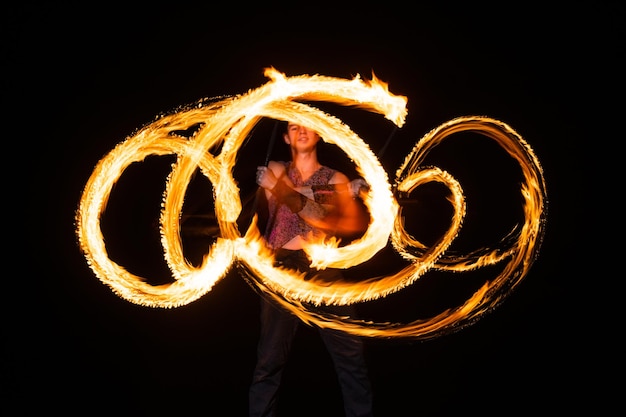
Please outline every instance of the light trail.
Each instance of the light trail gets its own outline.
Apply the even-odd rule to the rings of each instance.
[[[480,116],[461,117],[442,124],[419,140],[397,172],[393,188],[408,194],[425,183],[438,182],[449,188],[453,213],[449,228],[434,244],[427,246],[409,234],[401,223],[402,209],[395,197],[386,172],[367,144],[342,121],[304,102],[322,101],[357,107],[382,115],[400,127],[405,123],[407,97],[390,94],[387,84],[374,77],[368,81],[358,76],[350,80],[316,75],[289,77],[269,67],[265,73],[270,79],[268,83],[245,94],[209,103],[200,102],[196,105],[159,118],[122,142],[98,162],[84,189],[76,215],[76,231],[80,247],[95,275],[118,295],[131,302],[149,307],[172,308],[188,304],[203,296],[237,264],[246,280],[261,294],[275,299],[306,322],[370,337],[392,338],[396,337],[431,338],[467,325],[498,305],[527,274],[538,254],[544,234],[547,211],[546,190],[541,167],[530,146],[511,128],[503,122]],[[335,282],[331,285],[313,279],[306,281],[299,274],[273,266],[273,255],[262,238],[254,219],[245,233],[241,233],[236,222],[243,210],[238,187],[233,175],[238,151],[254,127],[263,118],[291,121],[309,126],[319,132],[324,141],[337,145],[356,165],[357,172],[369,183],[370,189],[362,198],[371,218],[367,231],[359,238],[344,246],[334,239],[315,243],[306,248],[314,266],[346,269],[368,261],[390,242],[409,265],[391,275],[370,277],[358,282]],[[462,255],[446,252],[462,228],[466,207],[461,183],[440,168],[420,166],[426,154],[450,135],[465,131],[475,132],[494,140],[519,164],[524,176],[519,190],[523,198],[524,222],[505,236],[497,248],[484,248]],[[151,155],[177,155],[167,179],[160,219],[161,242],[166,262],[172,273],[173,282],[161,285],[150,285],[145,278],[132,274],[109,258],[100,225],[112,188],[127,168]],[[462,272],[496,264],[505,264],[500,273],[487,282],[461,305],[431,317],[406,323],[381,323],[319,314],[309,305],[358,303],[383,298],[412,284],[430,270]],[[208,250],[201,264],[195,267],[185,259],[180,230],[180,222],[186,190],[193,174],[198,168],[213,185],[215,216],[221,234]],[[191,138],[181,138],[170,133],[200,125]]]

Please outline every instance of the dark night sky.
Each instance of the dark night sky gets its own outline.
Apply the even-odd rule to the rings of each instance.
[[[585,251],[576,243],[586,239],[573,224],[583,218],[584,207],[576,203],[575,191],[584,181],[581,145],[591,131],[585,121],[599,115],[596,98],[607,91],[616,54],[606,56],[624,18],[623,5],[550,11],[522,6],[491,10],[484,7],[393,9],[383,2],[374,8],[325,6],[279,8],[270,3],[256,6],[194,7],[179,3],[137,11],[110,8],[21,5],[8,13],[4,45],[6,105],[15,113],[13,142],[18,146],[18,182],[7,177],[24,208],[26,245],[17,249],[25,273],[8,275],[20,288],[10,296],[9,335],[4,337],[3,396],[23,409],[67,412],[93,410],[139,415],[246,415],[247,387],[255,358],[257,295],[235,271],[201,299],[172,311],[137,306],[116,296],[92,274],[76,244],[73,220],[82,190],[95,164],[118,143],[161,113],[210,97],[241,94],[267,83],[262,70],[271,65],[288,75],[317,74],[346,78],[375,76],[388,83],[391,92],[409,97],[407,125],[396,133],[382,163],[391,176],[419,138],[445,121],[464,115],[485,115],[508,123],[531,145],[542,164],[547,185],[549,206],[547,229],[539,257],[521,284],[497,309],[463,330],[430,341],[374,340],[367,341],[378,416],[521,415],[543,410],[546,414],[603,407],[584,392],[594,377],[582,381],[581,375],[595,371],[584,348],[591,323],[590,288],[584,288],[570,253]],[[340,417],[339,391],[328,355],[311,329],[303,327],[295,346],[282,400],[286,415]],[[121,251],[137,269],[160,273],[160,252],[135,235]],[[128,227],[139,218],[148,225],[156,209],[150,197],[129,202],[122,197],[110,203]],[[369,113],[358,122],[373,135],[372,150],[381,147],[392,126]],[[479,150],[454,151],[441,160],[480,179],[480,170],[468,163]],[[489,204],[498,204],[499,196],[487,195],[481,205],[483,222],[504,215]],[[119,189],[149,194],[152,181],[141,183],[125,180]],[[431,304],[447,289],[423,284]],[[240,162],[249,168],[262,163],[250,149]],[[599,77],[586,65],[608,69]],[[413,300],[407,295],[401,298],[409,310]],[[599,27],[591,39],[586,27]]]

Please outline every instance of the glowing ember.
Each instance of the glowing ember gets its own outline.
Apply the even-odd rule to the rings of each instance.
[[[340,329],[363,336],[428,338],[468,324],[500,303],[528,272],[536,257],[544,234],[546,215],[546,192],[540,164],[528,144],[506,124],[486,117],[462,117],[445,123],[424,136],[416,145],[396,174],[395,189],[407,193],[425,183],[439,182],[451,191],[450,203],[454,210],[449,229],[429,248],[405,232],[401,219],[402,209],[395,198],[386,173],[366,143],[345,124],[332,116],[297,100],[323,101],[358,107],[383,115],[400,127],[405,123],[407,98],[389,93],[387,85],[373,76],[370,82],[358,76],[351,80],[320,76],[287,77],[270,67],[265,73],[270,79],[269,83],[246,94],[192,107],[161,117],[118,145],[97,164],[84,189],[76,216],[77,235],[81,249],[95,275],[121,297],[131,302],[151,307],[171,308],[187,304],[209,292],[234,264],[240,265],[246,279],[260,292],[275,299],[307,322]],[[273,266],[273,255],[263,240],[254,220],[242,236],[236,222],[242,210],[238,187],[232,175],[237,153],[253,128],[263,118],[291,121],[316,129],[325,141],[337,145],[355,162],[357,171],[371,186],[363,198],[371,219],[368,229],[360,238],[342,247],[336,240],[312,243],[306,250],[316,267],[351,268],[370,259],[391,241],[394,249],[410,262],[409,266],[389,276],[375,277],[358,282],[321,283],[314,279],[306,281],[298,274]],[[449,135],[463,131],[477,132],[495,140],[521,167],[524,179],[520,187],[524,203],[524,224],[507,235],[497,249],[483,249],[464,256],[445,253],[461,229],[465,213],[465,203],[461,186],[451,175],[439,169],[419,167],[425,155]],[[161,241],[166,262],[172,272],[173,282],[162,285],[149,285],[144,278],[132,274],[109,258],[100,226],[100,220],[113,187],[125,170],[133,163],[143,161],[148,155],[178,155],[166,184],[160,220]],[[465,271],[497,263],[506,263],[502,271],[457,308],[444,311],[432,318],[406,323],[377,323],[320,315],[307,308],[307,304],[349,304],[382,298],[409,286],[430,270]],[[193,266],[184,257],[180,229],[180,220],[186,191],[193,173],[199,168],[213,186],[215,214],[221,235],[209,249],[200,266]],[[197,125],[201,125],[190,139],[171,135],[173,131],[187,130]],[[219,149],[219,155],[210,154],[212,149]]]

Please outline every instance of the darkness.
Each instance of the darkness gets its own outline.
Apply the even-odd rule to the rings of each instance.
[[[596,161],[585,150],[586,141],[604,132],[592,121],[611,116],[598,105],[618,70],[616,53],[608,53],[622,37],[623,6],[575,6],[553,11],[518,5],[502,9],[478,5],[449,8],[379,4],[374,8],[334,3],[280,7],[274,2],[256,5],[192,6],[180,2],[140,10],[102,6],[21,5],[7,11],[3,29],[4,92],[11,160],[4,180],[14,196],[5,205],[10,232],[7,280],[2,398],[6,409],[34,412],[119,413],[133,415],[197,415],[246,416],[247,388],[255,360],[258,296],[235,268],[206,295],[188,305],[171,310],[138,306],[117,296],[93,275],[76,242],[74,217],[82,191],[96,163],[125,138],[160,115],[207,98],[243,94],[268,82],[262,70],[270,65],[289,76],[315,74],[346,78],[375,76],[388,83],[391,93],[408,96],[407,125],[395,132],[381,162],[391,178],[417,141],[430,130],[458,116],[483,115],[506,122],[530,144],[543,167],[548,192],[548,222],[539,256],[519,287],[499,306],[472,325],[431,340],[366,340],[378,417],[419,416],[565,414],[571,411],[601,412],[610,400],[595,375],[609,355],[598,356],[587,349],[594,332],[598,284],[583,282],[585,252],[594,241],[585,235],[589,213],[580,201],[578,189],[587,183],[586,172]],[[469,215],[456,248],[462,250],[492,244],[520,217],[515,166],[500,151],[479,138],[467,142],[451,140],[431,154],[429,162],[453,173],[465,185]],[[171,158],[148,158],[143,165],[133,166],[117,183],[102,223],[110,256],[129,270],[158,281],[169,279],[156,228],[160,201]],[[342,416],[340,394],[329,357],[313,329],[301,327],[284,382],[281,405],[284,416]],[[412,288],[370,307],[369,313],[386,320],[437,313],[471,289],[492,270],[462,275],[428,274]],[[263,163],[271,121],[262,121],[240,156],[236,173],[245,201],[252,201],[254,167]],[[362,110],[328,107],[379,152],[394,129],[390,122]],[[428,241],[441,230],[441,190],[426,188],[419,197],[425,201],[406,222]],[[211,185],[200,180],[190,187],[189,214],[204,214]],[[193,236],[193,226],[207,228],[206,222],[186,223],[185,246],[190,260],[202,255],[208,238]],[[351,169],[340,152],[328,145],[329,162]],[[612,337],[599,335],[594,350]],[[272,157],[281,156],[278,144]]]

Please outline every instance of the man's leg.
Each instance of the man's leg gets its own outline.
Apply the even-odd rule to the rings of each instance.
[[[257,348],[257,360],[249,392],[249,407],[250,417],[269,417],[275,415],[279,389],[283,372],[299,322],[296,317],[265,300],[261,300],[261,327],[260,336]]]
[[[366,361],[364,344],[361,338],[340,331],[329,329],[319,329],[320,334],[332,358],[342,393],[346,417],[373,417],[373,410],[372,389]],[[354,316],[354,306],[336,306],[331,309],[337,314]]]

